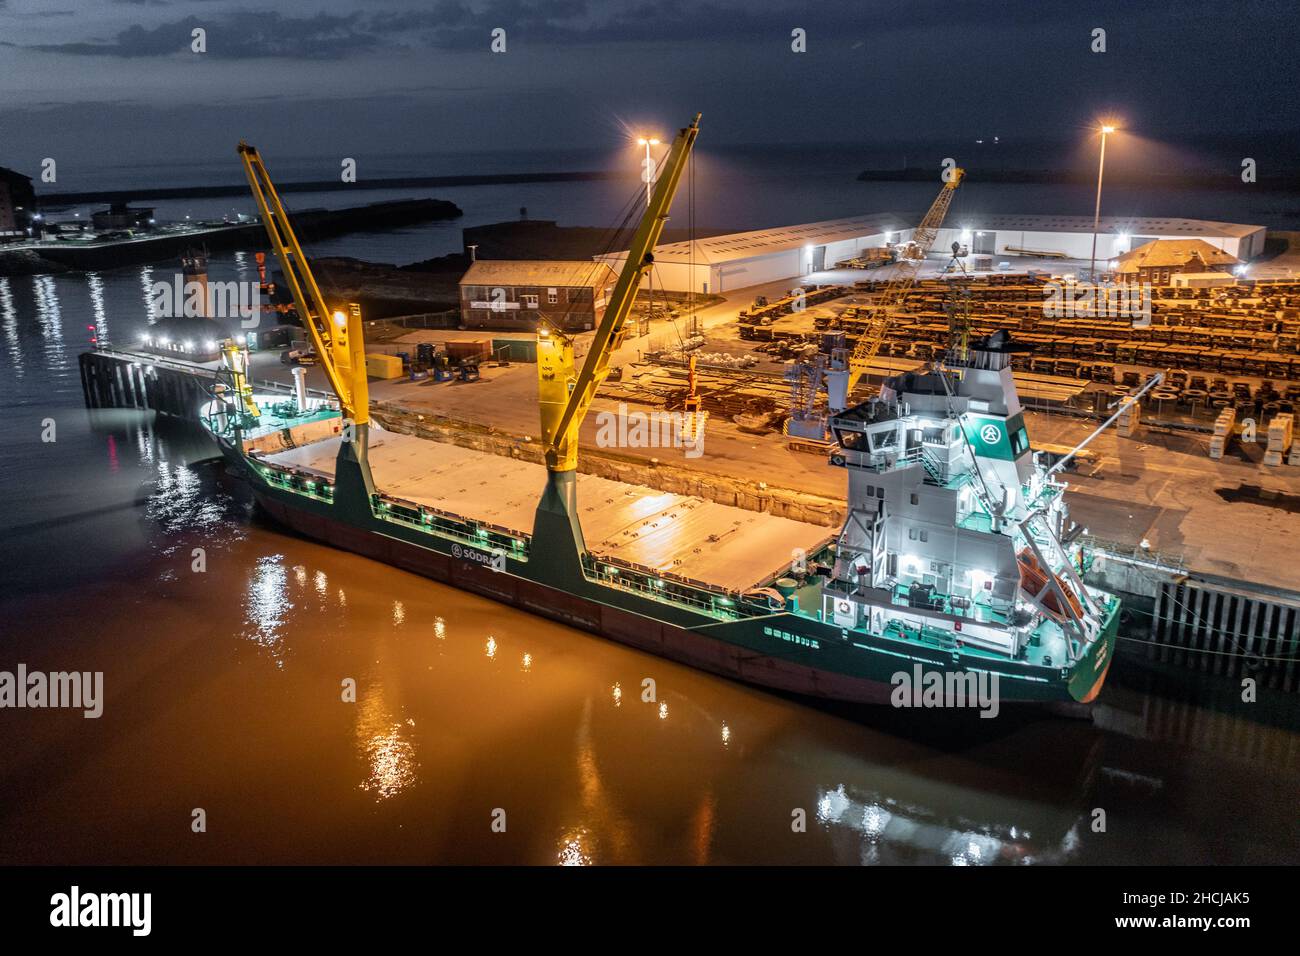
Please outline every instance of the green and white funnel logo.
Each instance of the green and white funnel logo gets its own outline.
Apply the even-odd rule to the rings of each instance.
[[[1014,460],[1009,436],[1009,421],[976,415],[967,415],[964,425],[966,435],[976,455],[981,457],[1004,460]]]

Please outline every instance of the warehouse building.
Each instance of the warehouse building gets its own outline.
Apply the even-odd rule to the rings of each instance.
[[[836,263],[859,257],[868,251],[912,238],[916,216],[876,214],[664,244],[656,247],[651,281],[657,289],[720,293],[787,279],[795,280],[836,267]],[[971,255],[997,259],[1028,257],[1045,263],[1055,260],[1088,261],[1092,256],[1093,226],[1092,217],[993,215],[963,217],[939,230],[931,255],[947,257],[954,242],[966,247]],[[1153,240],[1200,240],[1238,260],[1247,260],[1263,252],[1265,228],[1260,226],[1182,219],[1102,217],[1097,227],[1096,258],[1102,264]],[[616,272],[622,268],[626,252],[597,257]]]
[[[6,167],[0,167],[0,242],[27,239],[35,202],[31,178]]]
[[[834,268],[836,263],[857,257],[869,248],[880,248],[911,233],[898,231],[905,219],[884,214],[840,219],[663,244],[655,247],[655,265],[650,278],[656,288],[685,292],[720,293]],[[626,251],[598,257],[617,272],[623,268]]]
[[[474,262],[459,282],[462,325],[471,328],[535,330],[542,319],[552,326],[566,331],[591,330],[602,314],[617,276],[605,263],[588,260],[479,260]]]
[[[1090,260],[1092,256],[1093,220],[1090,216],[993,215],[952,220],[938,234],[934,249],[947,250],[954,241],[967,247],[972,255],[1040,257],[1050,259]],[[1102,217],[1097,226],[1096,257],[1099,262],[1106,262],[1153,240],[1181,240],[1200,239],[1240,260],[1247,260],[1263,252],[1266,227],[1188,219],[1118,217]]]

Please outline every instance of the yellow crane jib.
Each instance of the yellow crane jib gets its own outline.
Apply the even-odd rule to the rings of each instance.
[[[831,408],[841,410],[847,403],[847,398],[868,370],[880,348],[887,330],[891,312],[901,305],[914,283],[921,264],[931,249],[951,204],[954,193],[966,174],[963,168],[953,168],[935,200],[915,232],[884,291],[872,308],[856,345],[849,357],[847,374],[842,395],[831,396]]]
[[[238,150],[268,238],[290,288],[298,314],[313,344],[333,390],[338,397],[343,416],[359,427],[369,422],[368,382],[366,374],[361,314],[358,304],[349,304],[346,311],[331,308],[327,305],[267,170],[256,148],[241,140]]]
[[[648,205],[633,238],[625,263],[617,280],[580,371],[575,372],[572,339],[558,329],[539,325],[538,343],[539,401],[547,467],[552,473],[576,471],[579,430],[599,386],[608,373],[610,357],[623,341],[625,324],[643,278],[653,265],[653,250],[659,240],[688,157],[699,130],[700,113],[691,124],[678,132],[666,157]]]

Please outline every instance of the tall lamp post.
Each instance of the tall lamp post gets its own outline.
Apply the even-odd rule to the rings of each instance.
[[[1094,216],[1094,224],[1092,242],[1091,263],[1089,277],[1091,282],[1096,282],[1096,253],[1097,235],[1099,227],[1099,219],[1101,195],[1104,167],[1106,137],[1116,131],[1116,127],[1112,125],[1104,125],[1100,127],[1101,139],[1099,165]]]
[[[657,146],[661,142],[656,138],[643,138],[637,140],[638,145],[644,146],[645,156],[642,176],[646,185],[646,204],[648,209],[652,198],[652,188],[654,180],[654,167],[651,154],[651,146]]]

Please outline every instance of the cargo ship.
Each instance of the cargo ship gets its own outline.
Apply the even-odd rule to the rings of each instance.
[[[578,426],[605,374],[698,128],[698,118],[677,136],[581,369],[575,366],[572,341],[558,330],[542,328],[537,341],[544,465],[387,431],[370,421],[359,308],[331,310],[321,296],[256,150],[241,143],[241,155],[270,236],[335,392],[335,401],[260,396],[246,378],[246,355],[233,339],[225,345],[225,366],[203,418],[231,467],[246,475],[258,504],[279,523],[312,538],[636,648],[750,684],[838,702],[923,704],[899,688],[922,683],[940,690],[924,706],[970,706],[975,687],[992,685],[1001,704],[1086,704],[1097,697],[1111,663],[1119,617],[1119,599],[1083,583],[1091,560],[1064,501],[1065,484],[1034,458],[1011,373],[1013,343],[1005,332],[976,341],[926,370],[888,379],[877,396],[832,415],[830,466],[847,470],[847,518],[838,530],[577,473]]]

